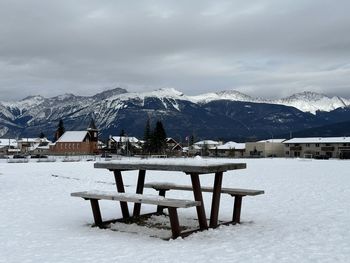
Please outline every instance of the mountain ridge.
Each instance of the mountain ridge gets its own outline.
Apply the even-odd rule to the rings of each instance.
[[[130,134],[142,136],[145,121],[149,118],[165,120],[170,135],[180,137],[194,132],[200,137],[231,137],[230,133],[236,134],[237,137],[258,137],[267,136],[271,132],[276,134],[298,129],[306,129],[342,121],[350,120],[350,110],[346,99],[341,103],[326,95],[307,92],[292,95],[285,101],[286,105],[273,101],[251,97],[238,91],[230,90],[196,96],[188,96],[177,90],[170,88],[144,92],[129,92],[124,89],[117,88],[110,90],[106,90],[91,96],[77,96],[73,94],[65,94],[49,98],[45,98],[39,95],[27,97],[22,100],[14,102],[0,102],[0,136],[27,136],[42,133],[53,134],[59,119],[63,119],[68,130],[80,130],[85,128],[91,118],[95,119],[103,137],[118,133],[122,129],[126,129]],[[292,105],[296,103],[305,107],[303,112]],[[312,113],[305,110],[309,108],[313,109]],[[304,106],[309,100],[311,105]]]

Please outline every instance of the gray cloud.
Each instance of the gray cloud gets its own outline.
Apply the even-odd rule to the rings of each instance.
[[[107,87],[122,86],[134,91],[151,90],[162,87],[172,87],[191,95],[228,89],[235,89],[253,95],[268,97],[278,97],[301,91],[308,90],[349,97],[350,69],[350,17],[347,13],[350,8],[350,2],[346,0],[331,1],[325,0],[309,0],[211,1],[70,1],[0,0],[0,100],[23,98],[28,95],[38,94],[53,96],[67,92],[91,95]]]

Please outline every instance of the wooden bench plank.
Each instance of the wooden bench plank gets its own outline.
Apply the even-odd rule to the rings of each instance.
[[[254,196],[264,194],[263,190],[242,189],[230,188],[221,188],[221,193],[230,194],[234,199],[234,205],[233,212],[232,223],[240,223],[241,212],[242,202],[242,198],[245,196]],[[187,185],[178,185],[170,183],[160,183],[157,182],[153,183],[148,183],[143,186],[147,188],[152,188],[159,192],[159,194],[165,197],[166,191],[173,190],[193,191],[192,187]],[[208,192],[213,193],[213,187],[208,187],[202,186],[201,188],[202,192]],[[158,206],[157,212],[162,212],[162,207]]]
[[[146,188],[152,188],[158,191],[161,190],[176,190],[193,191],[191,186],[183,185],[179,185],[168,183],[148,183],[143,186]],[[233,195],[248,196],[253,196],[257,195],[264,194],[264,190],[241,189],[235,188],[223,188],[222,187],[221,192],[222,193]],[[201,190],[204,192],[213,192],[213,188],[211,187],[201,186]]]
[[[156,195],[131,194],[125,193],[117,193],[114,191],[107,191],[92,190],[88,191],[71,193],[71,196],[84,198],[85,199],[109,200],[111,200],[126,202],[140,203],[158,205],[165,207],[188,208],[186,207],[200,206],[201,203],[197,201],[181,199],[171,199]]]

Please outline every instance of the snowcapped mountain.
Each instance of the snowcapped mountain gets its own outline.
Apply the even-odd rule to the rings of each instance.
[[[327,112],[343,107],[348,107],[350,104],[350,100],[345,99],[337,96],[332,97],[322,94],[311,92],[306,91],[301,93],[297,93],[288,97],[276,100],[265,99],[261,98],[254,98],[238,91],[232,90],[227,91],[222,91],[214,93],[208,93],[196,96],[189,97],[193,102],[200,103],[207,103],[212,101],[221,100],[239,101],[246,102],[260,103],[277,104],[294,107],[304,112],[309,112],[314,114],[318,111],[327,111]]]
[[[346,107],[350,105],[350,101],[340,97],[336,96],[332,97],[322,94],[311,92],[306,91],[304,92],[295,94],[286,98],[275,101],[275,103],[294,107],[302,111],[306,112],[310,112],[314,114],[318,111],[326,111],[328,112],[342,107]]]
[[[194,96],[189,97],[190,100],[194,102],[201,103],[206,103],[217,100],[224,100],[239,101],[256,102],[260,100],[258,99],[254,99],[254,98],[235,90],[231,90],[227,91],[222,91],[214,93],[208,93],[200,95]]]
[[[331,97],[321,94],[306,92],[301,93],[279,100],[269,100],[251,97],[240,92],[232,90],[193,96],[186,96],[181,92],[171,88],[145,92],[129,92],[123,88],[110,89],[92,96],[79,96],[68,94],[47,98],[40,96],[31,96],[19,101],[9,102],[0,102],[0,136],[36,136],[41,132],[48,134],[53,134],[59,119],[63,119],[68,130],[78,130],[85,129],[91,118],[94,118],[103,136],[115,135],[124,127],[130,134],[142,136],[145,120],[150,117],[164,120],[168,129],[172,132],[173,136],[186,135],[194,131],[199,135],[205,137],[228,137],[231,132],[240,137],[251,137],[264,136],[267,130],[274,133],[310,128],[338,121],[350,120],[349,100],[338,97]]]

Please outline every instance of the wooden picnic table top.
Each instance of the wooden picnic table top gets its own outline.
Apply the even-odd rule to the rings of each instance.
[[[244,169],[246,168],[246,163],[227,162],[227,161],[214,160],[191,158],[176,158],[154,159],[147,159],[127,158],[129,159],[115,160],[103,162],[96,162],[94,165],[95,168],[103,168],[111,170],[149,170],[172,171],[181,171],[187,173],[193,173],[202,174],[224,172],[229,170]]]

